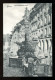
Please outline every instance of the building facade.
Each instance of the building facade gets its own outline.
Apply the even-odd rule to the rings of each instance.
[[[30,28],[31,31],[30,31],[31,32],[30,34],[29,37],[31,37],[32,40],[34,45],[34,43],[38,41],[38,44],[35,45],[38,46],[41,48],[42,53],[44,53],[44,56],[48,56],[48,61],[49,61],[49,57],[52,56],[52,3],[39,3],[35,5],[34,8],[32,9],[32,12],[31,12],[29,17],[30,17],[30,22],[31,22],[31,28]],[[37,55],[37,52],[36,52]],[[44,60],[43,61],[44,61]],[[45,63],[45,62],[44,62]]]
[[[47,54],[47,56],[51,55],[52,57],[52,3],[36,3],[36,5],[29,11],[26,7],[25,14],[23,17],[23,19],[20,23],[21,26],[19,32],[16,31],[19,29],[16,29],[13,35],[11,40],[11,44],[12,46],[10,47],[14,48],[12,47],[14,42],[20,42],[25,41],[25,34],[27,34],[27,40],[34,49],[36,50],[36,46],[39,46],[42,52],[43,54],[44,52],[45,57]],[[13,38],[16,37],[15,39]]]
[[[30,36],[31,36],[33,41],[36,40],[40,41],[39,42],[38,46],[39,44],[39,48],[40,46],[43,51],[47,50],[48,51],[50,47],[52,50],[52,4],[50,3],[44,3],[46,4],[42,3],[44,4],[40,3],[36,8],[34,6],[35,13],[32,12],[32,13],[34,16],[32,20],[31,21],[31,26],[32,24],[30,31],[31,29],[31,33]],[[36,5],[37,5],[37,4],[36,3]],[[31,14],[30,13],[30,15],[31,15]]]
[[[19,43],[23,43],[21,42],[25,41],[25,30],[23,24],[21,28],[21,24],[19,24],[24,21],[22,21],[18,23],[17,23],[12,33],[12,35],[10,47],[10,56],[17,56],[17,52],[20,48],[20,47]]]

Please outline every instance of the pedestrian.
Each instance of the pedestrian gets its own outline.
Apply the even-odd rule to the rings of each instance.
[[[25,67],[23,66],[27,63],[26,62],[25,56],[23,56],[22,61],[22,65],[23,71],[25,71]]]
[[[33,64],[34,60],[31,56],[29,59],[28,57],[28,66],[29,76],[32,76],[33,72]]]

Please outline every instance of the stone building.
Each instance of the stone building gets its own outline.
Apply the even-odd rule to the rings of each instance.
[[[23,17],[23,19],[20,23],[21,26],[19,32],[16,31],[19,29],[16,29],[13,35],[13,37],[15,33],[15,37],[17,35],[16,39],[15,40],[12,36],[11,42],[12,44],[14,40],[15,43],[17,39],[17,42],[21,42],[19,41],[23,42],[21,41],[25,40],[25,36],[24,38],[25,34],[27,34],[27,40],[31,46],[35,49],[37,45],[38,46],[39,46],[41,50],[44,54],[46,56],[47,54],[47,56],[51,55],[52,57],[52,3],[36,3],[36,5],[29,11],[26,7],[25,14]]]
[[[34,41],[38,41],[38,45],[41,48],[42,53],[44,53],[45,56],[48,56],[48,61],[49,61],[50,54],[52,56],[52,4],[51,3],[39,3],[35,5],[31,13],[30,13],[30,21],[31,21],[31,25],[33,26],[31,27],[30,31],[31,30],[31,33],[30,36],[32,39],[33,43]],[[31,36],[31,35],[33,35]],[[44,61],[44,60],[43,60]],[[45,63],[45,62],[44,63]]]
[[[14,28],[13,32],[12,30],[12,35],[10,48],[10,56],[17,56],[17,52],[20,48],[19,42],[20,43],[22,43],[25,39],[24,35],[25,37],[25,33],[24,29],[25,31],[23,24],[21,28],[21,22],[23,22],[23,20],[19,22],[19,24],[18,22]]]
[[[47,54],[50,49],[52,52],[52,4],[50,3],[39,3],[35,5],[31,13],[30,12],[30,16],[31,26],[32,24],[30,31],[31,29],[31,32],[30,37],[31,37],[33,42],[36,41],[40,42],[38,44],[39,47],[41,47],[41,49],[43,52],[47,52]]]
[[[34,6],[33,11],[30,13],[30,18],[33,18],[33,19],[31,19],[31,24],[32,25],[30,30],[31,30],[31,34],[30,35],[32,38],[33,42],[34,40],[38,40],[39,41],[39,44],[38,45],[41,47],[42,50],[45,51],[46,50],[48,51],[50,47],[52,48],[52,4],[51,3],[38,3],[39,5],[37,6],[37,4]],[[37,7],[36,6],[37,6]]]

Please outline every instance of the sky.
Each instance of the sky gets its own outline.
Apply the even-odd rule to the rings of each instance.
[[[36,3],[24,3],[26,4],[22,3],[18,3],[20,4],[16,3],[15,4],[13,3],[4,3],[3,6],[3,34],[11,34],[11,32],[16,24],[16,23],[20,22],[23,18],[25,9],[27,7],[30,11],[32,7],[33,8]]]

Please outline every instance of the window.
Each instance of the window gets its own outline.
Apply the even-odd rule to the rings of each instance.
[[[51,18],[50,14],[47,14],[47,19],[49,25],[51,22]]]
[[[44,25],[48,24],[47,23],[47,17],[45,12],[44,14]]]
[[[43,22],[41,18],[40,20],[40,27],[44,26],[43,25]]]
[[[43,6],[43,11],[42,9],[43,13],[47,10],[45,10],[45,6]]]
[[[49,3],[47,3],[46,6],[46,11],[48,14],[49,7]]]
[[[43,39],[41,42],[41,49],[43,52],[43,45],[44,47],[43,43]]]
[[[47,34],[47,28],[45,28],[45,38]]]
[[[49,28],[49,37],[51,34],[51,25]]]
[[[45,47],[46,45],[46,50],[48,50],[48,40],[46,40],[46,44]]]
[[[51,14],[51,24],[52,22],[52,12]]]
[[[50,24],[50,19],[51,21],[50,17],[51,18],[49,14],[48,15],[49,20],[48,18]]]

